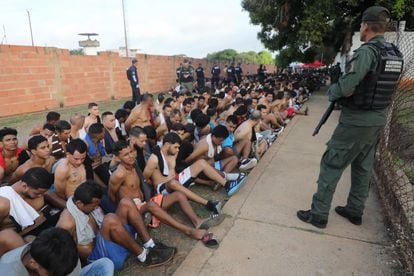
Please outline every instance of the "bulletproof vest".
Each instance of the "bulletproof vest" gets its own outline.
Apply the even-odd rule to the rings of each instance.
[[[395,45],[387,42],[383,43],[379,42],[368,42],[363,45],[367,45],[370,47],[376,52],[378,63],[375,71],[370,71],[356,88],[353,95],[345,100],[342,104],[353,109],[376,110],[387,108],[391,102],[393,93],[397,85],[403,69],[403,57],[401,53]]]
[[[198,67],[196,70],[196,73],[198,78],[202,78],[204,76],[203,72],[203,68],[202,67]]]
[[[216,76],[220,74],[220,70],[219,66],[214,66],[212,70],[212,74]]]

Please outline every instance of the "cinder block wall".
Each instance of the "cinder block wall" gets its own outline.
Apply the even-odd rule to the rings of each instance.
[[[130,65],[130,58],[120,57],[117,53],[107,52],[102,52],[97,56],[88,56],[70,55],[68,50],[49,47],[39,47],[8,45],[0,45],[0,117],[53,109],[57,107],[63,107],[83,104],[93,101],[100,101],[130,97],[131,91],[125,72]],[[184,57],[139,54],[137,57],[141,91],[152,93],[167,91],[175,85],[176,76],[175,72],[179,64],[183,62]],[[205,59],[196,59],[190,58],[194,67],[201,63],[204,67],[206,76],[210,77],[211,64]],[[255,73],[258,66],[253,64],[243,65],[243,72]],[[274,65],[267,65],[268,71],[272,72],[276,69]],[[221,64],[222,69],[225,64]]]

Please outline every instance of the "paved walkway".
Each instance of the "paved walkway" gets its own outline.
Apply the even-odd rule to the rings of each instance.
[[[198,243],[176,271],[174,275],[392,275],[389,253],[390,246],[381,217],[381,208],[374,190],[370,193],[362,226],[354,226],[331,210],[328,226],[325,230],[320,230],[297,219],[296,214],[297,209],[309,209],[312,195],[316,189],[316,181],[319,171],[319,162],[327,142],[337,123],[339,112],[335,111],[316,137],[311,136],[314,128],[327,105],[327,97],[322,95],[314,95],[308,104],[310,108],[310,116],[296,116],[249,176],[246,185],[228,201],[222,212],[230,216],[219,226],[212,229],[221,242],[219,249],[211,250]],[[345,204],[351,180],[349,168],[344,174],[338,186],[333,202],[333,207]]]

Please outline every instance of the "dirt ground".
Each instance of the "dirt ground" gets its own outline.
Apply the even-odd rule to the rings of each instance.
[[[171,246],[177,247],[177,253],[173,259],[169,264],[156,268],[146,269],[139,264],[135,257],[132,256],[125,262],[124,269],[116,273],[116,275],[137,275],[143,273],[147,275],[171,275],[179,266],[197,242],[194,240],[166,225],[161,224],[158,229],[150,229],[150,234],[152,238],[165,244]],[[9,117],[0,118],[0,128],[7,127],[17,128],[18,132],[19,144],[23,144],[29,136],[30,131],[34,126],[44,122],[48,111]],[[201,185],[194,185],[191,189],[198,194],[207,199],[219,200],[224,203],[227,199],[224,189],[214,192],[209,187]],[[69,120],[70,115],[77,113],[87,114],[87,105],[58,109],[53,110],[60,113],[63,120]],[[128,99],[122,99],[103,102],[98,102],[102,114],[105,110],[115,112]],[[190,226],[191,222],[183,215],[178,206],[173,206],[170,212],[178,220]],[[197,215],[203,218],[208,217],[209,213],[205,207],[198,204],[191,203]]]

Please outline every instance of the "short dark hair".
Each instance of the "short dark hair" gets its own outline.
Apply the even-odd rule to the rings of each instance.
[[[106,116],[111,115],[115,115],[110,111],[106,111],[104,112],[103,112],[101,116],[103,120]]]
[[[181,123],[176,123],[172,125],[171,130],[177,131],[180,130],[185,130],[185,126]]]
[[[165,134],[163,138],[163,146],[166,143],[175,144],[177,143],[181,145],[181,139],[178,134],[177,134],[173,132],[168,132],[170,133]]]
[[[33,167],[26,171],[23,176],[22,175],[21,181],[25,183],[30,187],[34,189],[49,189],[51,186],[53,182],[53,175],[48,172],[45,168],[39,167]]]
[[[118,121],[121,118],[125,118],[125,120],[128,116],[128,112],[124,109],[118,109],[115,113],[115,117]]]
[[[3,140],[6,135],[12,135],[17,136],[17,130],[12,128],[6,127],[4,127],[4,128],[0,130],[0,141],[4,141]]]
[[[49,275],[57,275],[61,276],[70,274],[75,268],[77,266],[79,257],[75,241],[69,232],[63,228],[53,227],[43,231],[35,238],[30,247],[30,255],[40,266],[47,270]]]
[[[163,108],[161,109],[165,110],[167,108],[172,108],[171,105],[167,104],[164,104]]]
[[[48,112],[46,116],[46,120],[47,122],[52,121],[56,121],[60,120],[60,115],[61,117],[60,113],[53,111],[49,111],[51,112]]]
[[[183,106],[188,105],[186,104],[191,104],[193,99],[189,98],[186,98],[183,102]]]
[[[368,27],[372,32],[377,33],[384,33],[386,30],[387,24],[388,23],[379,21],[377,22],[373,22],[367,21],[363,23],[365,23],[369,26]]]
[[[71,128],[71,127],[70,123],[64,120],[60,120],[60,122],[59,120],[55,126],[56,131],[60,133],[64,131],[65,130],[70,130]]]
[[[93,198],[96,198],[101,199],[103,195],[103,191],[102,188],[91,180],[87,180],[78,186],[75,191],[73,196],[73,200],[74,202],[78,200],[82,202],[83,204],[87,204],[91,203]]]
[[[171,101],[172,102],[175,100],[172,98],[167,98],[164,103],[164,105],[171,105]]]
[[[47,129],[53,132],[55,132],[56,129],[54,125],[49,123],[46,123],[44,124],[42,129]]]
[[[118,140],[120,141],[115,142],[112,148],[112,150],[115,156],[119,156],[119,153],[124,149],[129,147],[129,146],[128,142],[127,142],[123,140]]]
[[[218,105],[218,99],[216,98],[210,98],[208,101],[208,106],[211,107],[217,107]]]
[[[94,102],[92,102],[88,104],[88,109],[91,109],[93,107],[98,106],[98,104]]]
[[[216,137],[218,138],[222,138],[226,139],[229,135],[229,133],[226,127],[222,125],[217,125],[212,131],[211,135]]]
[[[206,115],[212,117],[210,116],[214,116],[217,112],[217,109],[213,107],[212,108],[208,108],[206,112]]]
[[[256,109],[260,111],[263,109],[267,109],[267,106],[263,104],[259,104],[259,106],[258,104]]]
[[[75,152],[76,151],[77,151],[82,154],[86,152],[87,151],[87,147],[86,143],[82,140],[78,138],[77,139],[73,139],[68,143],[66,148],[67,152],[73,155]]]
[[[178,109],[173,109],[171,112],[170,117],[174,117],[174,116],[178,115],[182,116],[181,111]]]
[[[246,106],[244,105],[239,106],[236,110],[235,110],[233,114],[239,116],[247,115],[248,111]]]
[[[198,98],[199,102],[201,100],[205,100],[205,97],[203,96],[199,96]]]
[[[226,120],[226,122],[230,122],[234,124],[235,125],[239,124],[238,123],[238,121],[237,116],[233,115],[229,115]]]
[[[163,93],[159,93],[157,97],[159,103],[162,103],[165,99],[165,94]]]
[[[46,142],[48,141],[44,136],[40,135],[33,135],[28,141],[28,147],[29,151],[34,150],[36,150],[39,144],[46,141]]]
[[[203,128],[208,125],[210,121],[210,117],[207,115],[203,113],[200,114],[196,117],[195,122],[194,122],[197,127],[202,128]]]
[[[104,131],[104,127],[103,124],[99,123],[95,123],[91,125],[90,126],[88,130],[88,134],[92,135],[95,134],[99,134],[103,132]]]
[[[147,136],[147,138],[152,139],[156,139],[157,135],[156,134],[156,129],[152,126],[145,126],[143,129],[144,132]]]
[[[196,118],[201,114],[203,113],[202,110],[198,109],[193,109],[190,113],[190,117],[193,122],[195,122]]]
[[[143,129],[143,128],[136,126],[135,126],[131,128],[129,132],[129,136],[138,137],[141,135],[145,135],[145,133]]]

